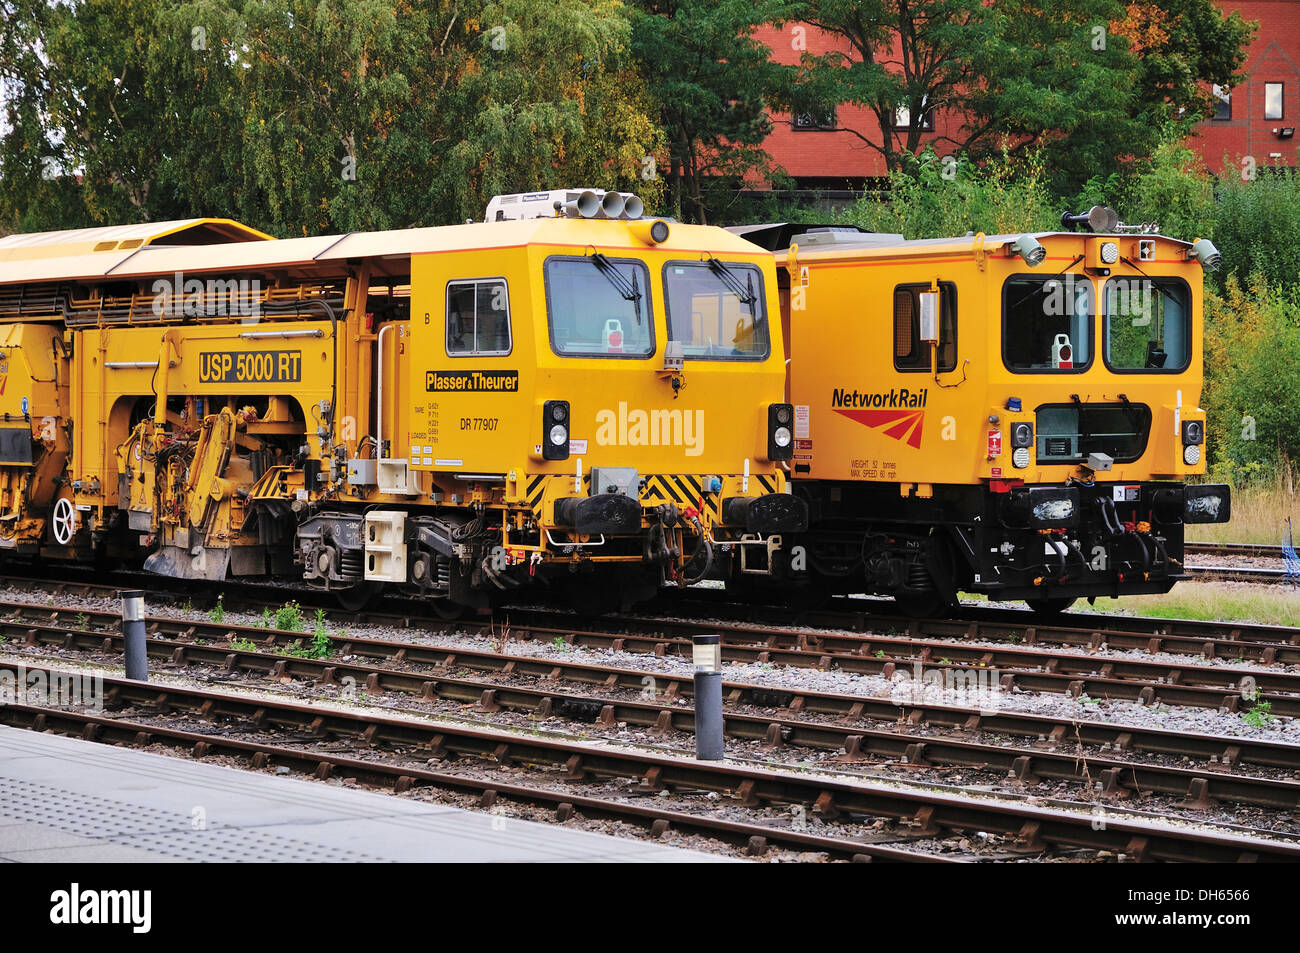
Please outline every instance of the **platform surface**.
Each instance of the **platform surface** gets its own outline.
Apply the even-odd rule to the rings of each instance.
[[[419,801],[391,795],[239,769],[0,726],[0,862],[428,862],[670,862],[721,861],[726,857]]]

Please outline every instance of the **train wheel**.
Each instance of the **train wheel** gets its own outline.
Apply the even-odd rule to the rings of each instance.
[[[617,613],[621,607],[621,592],[616,580],[610,579],[597,581],[590,575],[584,575],[570,581],[565,588],[565,594],[572,610],[580,616],[589,617],[603,616]]]
[[[363,582],[344,588],[331,590],[340,606],[347,611],[358,612],[365,608],[382,590],[383,584],[375,582]]]
[[[429,605],[435,615],[443,621],[453,621],[464,617],[468,607],[459,603],[455,602],[448,598],[435,598],[429,600]]]
[[[1053,597],[1055,598],[1027,599],[1026,601],[1030,608],[1037,614],[1043,616],[1057,616],[1074,604],[1076,599],[1072,597]]]
[[[947,616],[950,611],[950,606],[937,591],[914,594],[895,595],[894,599],[902,614],[914,619],[933,618],[941,618]]]
[[[732,576],[726,579],[724,584],[728,597],[738,602],[752,604],[765,602],[770,596],[770,592],[752,578]]]

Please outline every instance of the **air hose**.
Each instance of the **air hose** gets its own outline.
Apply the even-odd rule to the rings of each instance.
[[[684,566],[691,566],[699,557],[702,551],[704,555],[704,567],[696,576],[688,576],[684,570],[682,578],[684,583],[688,585],[698,582],[707,576],[712,567],[713,556],[711,544],[698,518],[692,516],[690,520],[699,536],[699,542],[691,556]]]

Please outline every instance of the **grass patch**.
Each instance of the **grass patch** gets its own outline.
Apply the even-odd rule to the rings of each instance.
[[[1225,524],[1192,524],[1187,527],[1186,536],[1188,542],[1280,544],[1284,539],[1287,518],[1291,517],[1296,533],[1300,537],[1300,502],[1297,497],[1294,481],[1281,474],[1275,480],[1234,487],[1232,491],[1231,520]]]
[[[1274,589],[1194,582],[1181,582],[1169,594],[1124,596],[1119,599],[1098,599],[1091,610],[1104,613],[1139,615],[1167,618],[1252,622],[1279,625],[1300,626],[1300,599],[1293,588],[1279,586]],[[1087,603],[1080,601],[1074,608],[1088,611]]]

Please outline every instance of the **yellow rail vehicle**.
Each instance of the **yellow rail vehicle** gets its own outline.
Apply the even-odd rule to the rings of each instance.
[[[0,395],[9,431],[0,431],[0,548],[65,559],[112,554],[177,578],[297,577],[352,601],[389,585],[426,595],[435,607],[482,605],[529,585],[554,585],[598,607],[647,598],[664,582],[687,583],[710,572],[714,547],[746,547],[751,571],[767,572],[782,535],[806,527],[805,509],[790,493],[780,462],[792,452],[783,358],[772,257],[723,230],[642,219],[636,198],[581,190],[498,197],[488,223],[276,241],[228,220],[204,220],[0,239],[0,352],[21,384]]]
[[[1205,413],[1199,406],[1202,384],[1202,268],[1218,266],[1218,254],[1207,241],[1190,244],[1119,224],[1113,211],[1098,206],[1089,215],[1064,217],[1066,228],[1087,221],[1092,231],[915,241],[840,227],[761,226],[735,230],[776,253],[790,350],[789,396],[795,410],[793,474],[797,495],[809,503],[811,530],[786,544],[803,547],[792,576],[815,589],[890,593],[915,612],[932,611],[967,590],[1056,612],[1077,598],[1167,592],[1183,575],[1183,534],[1186,523],[1227,521],[1230,509],[1228,487],[1187,482],[1204,474]]]

